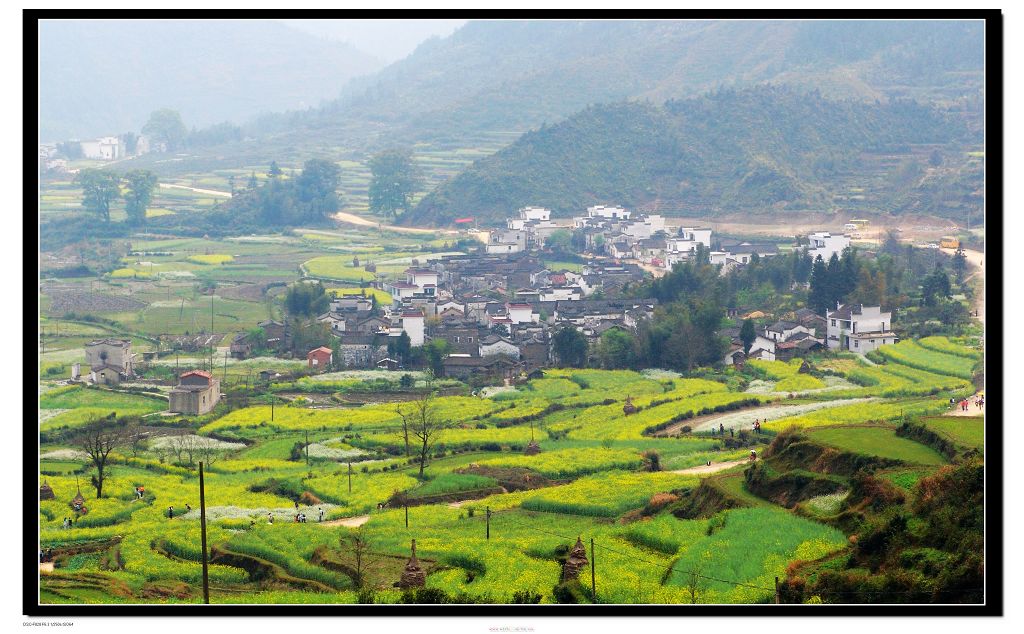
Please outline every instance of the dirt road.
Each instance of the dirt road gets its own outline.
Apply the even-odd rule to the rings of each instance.
[[[203,194],[220,197],[231,198],[233,194],[224,191],[196,188],[175,184],[160,183],[159,187],[163,189],[181,189]]]
[[[984,416],[984,408],[978,408],[975,404],[975,400],[977,397],[977,393],[968,399],[968,409],[965,411],[960,408],[959,403],[951,410],[944,413],[943,416],[966,417],[971,417]]]
[[[367,523],[370,519],[370,515],[364,515],[352,517],[344,518],[318,523],[321,526],[343,526],[351,528],[355,528]]]
[[[404,227],[392,225],[384,225],[377,221],[372,220],[353,214],[345,212],[337,212],[332,216],[338,221],[361,226],[366,226],[385,229],[391,231],[407,233],[428,234],[440,233],[451,234],[457,234],[457,231],[449,229],[426,229],[411,227]]]
[[[709,474],[728,469],[735,466],[747,463],[747,458],[738,460],[716,463],[709,465],[702,465],[680,470],[670,471],[673,473],[686,475],[705,474]]]

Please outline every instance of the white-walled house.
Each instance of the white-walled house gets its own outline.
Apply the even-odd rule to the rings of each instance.
[[[493,334],[480,339],[479,344],[479,356],[484,357],[500,355],[505,355],[517,359],[519,358],[520,351],[518,347],[508,339]]]
[[[518,253],[526,250],[527,244],[527,234],[525,230],[495,230],[490,233],[489,239],[485,247],[486,254],[503,254]]]
[[[846,350],[864,354],[884,345],[896,343],[898,338],[892,330],[891,311],[882,311],[879,306],[870,307],[858,304],[839,305],[835,311],[827,311],[826,322],[827,335],[826,344],[828,348]]]
[[[423,313],[415,311],[403,311],[400,316],[400,330],[404,332],[409,336],[412,347],[421,347],[424,343],[425,321]]]
[[[617,206],[596,205],[587,208],[587,218],[599,218],[617,220],[627,220],[631,217],[631,212]]]
[[[825,262],[828,262],[833,254],[841,256],[843,250],[850,246],[851,240],[849,236],[841,234],[832,234],[828,232],[818,232],[808,235],[809,244],[808,249],[808,253],[814,260],[819,254]]]
[[[123,158],[125,153],[122,141],[116,137],[102,137],[82,142],[80,144],[82,151],[84,157],[89,159],[108,160],[112,160]]]
[[[506,306],[508,316],[514,324],[529,323],[539,320],[534,318],[532,305],[528,303],[507,303]]]
[[[804,326],[794,322],[782,321],[778,321],[765,327],[764,337],[780,343],[788,340],[795,334],[799,332],[806,333],[813,337],[815,333]]]

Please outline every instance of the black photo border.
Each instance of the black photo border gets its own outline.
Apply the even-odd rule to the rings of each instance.
[[[349,11],[331,10],[23,10],[24,132],[24,300],[24,377],[38,376],[38,356],[30,344],[38,339],[38,185],[36,177],[38,114],[38,21],[42,19],[196,19],[360,18],[573,19],[913,19],[985,20],[985,105],[986,173],[985,200],[987,237],[985,258],[997,264],[986,271],[986,379],[1002,384],[1003,374],[1003,186],[1003,21],[1001,11],[984,9],[919,11],[841,10],[759,10],[755,11],[693,10],[601,11],[591,10],[513,11],[457,10]],[[38,603],[38,485],[37,414],[29,408],[39,399],[34,382],[26,380],[23,421],[23,615],[35,617],[186,616],[284,617],[313,616],[521,617],[670,616],[999,616],[1003,615],[1003,540],[1004,462],[1002,389],[987,407],[985,446],[985,598],[985,604],[661,605],[467,605],[343,605],[221,604],[67,605]]]

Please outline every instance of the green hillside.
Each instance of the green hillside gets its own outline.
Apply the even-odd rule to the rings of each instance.
[[[981,186],[981,167],[972,170],[966,150],[975,140],[961,118],[909,100],[895,100],[881,104],[849,100],[835,101],[789,88],[761,87],[741,90],[722,90],[703,97],[668,102],[663,106],[633,102],[591,107],[560,123],[529,132],[504,150],[473,163],[467,170],[425,197],[404,222],[442,224],[466,214],[494,220],[525,204],[545,205],[564,218],[592,203],[615,203],[634,207],[649,205],[663,212],[714,214],[719,211],[781,212],[812,209],[863,208],[899,213],[897,202],[909,191],[926,189],[937,178],[951,179],[968,192]],[[931,199],[916,195],[916,210],[931,200],[938,214],[971,202],[969,193],[948,188]],[[936,167],[929,153],[937,153],[941,163]],[[847,195],[852,191],[862,191],[859,197]]]

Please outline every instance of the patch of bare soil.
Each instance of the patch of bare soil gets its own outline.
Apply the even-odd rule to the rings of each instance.
[[[748,463],[749,459],[738,460],[716,463],[709,465],[701,465],[685,469],[672,471],[672,473],[688,475],[703,474],[709,474],[728,469],[735,466]]]

